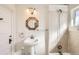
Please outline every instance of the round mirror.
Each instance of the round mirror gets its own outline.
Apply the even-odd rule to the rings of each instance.
[[[38,20],[34,17],[29,17],[26,21],[26,27],[30,30],[35,30],[39,25],[39,24]]]

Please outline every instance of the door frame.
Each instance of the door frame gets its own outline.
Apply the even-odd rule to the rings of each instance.
[[[4,5],[5,4],[1,5],[0,6],[10,11],[11,15],[11,34],[10,34],[12,37],[12,43],[9,45],[11,50],[9,51],[11,51],[10,54],[13,54],[15,50],[15,46],[16,34],[17,33],[16,28],[16,21],[15,17],[16,19],[15,15],[16,17],[16,12],[14,8],[16,7],[13,5],[11,6],[6,4]]]

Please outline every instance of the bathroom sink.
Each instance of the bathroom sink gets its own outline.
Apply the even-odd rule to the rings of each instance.
[[[36,45],[37,45],[37,41],[33,39],[27,39],[25,40],[24,41],[24,45],[28,47],[32,47]]]

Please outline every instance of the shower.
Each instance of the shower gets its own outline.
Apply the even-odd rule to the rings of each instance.
[[[61,22],[60,24],[61,20],[62,9],[58,9],[60,10],[57,10],[58,14],[58,25],[57,36],[57,40],[59,38],[60,34],[60,30],[61,26],[60,28],[61,24],[60,26]],[[61,55],[63,55],[61,49],[62,49],[62,45],[60,45],[62,44],[58,45],[57,49],[58,47],[58,53]]]

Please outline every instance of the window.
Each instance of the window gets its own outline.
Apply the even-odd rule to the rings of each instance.
[[[79,11],[78,9],[75,13],[75,26],[79,26]]]

